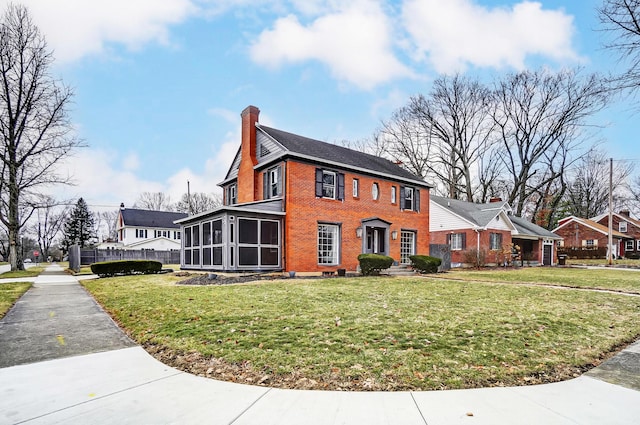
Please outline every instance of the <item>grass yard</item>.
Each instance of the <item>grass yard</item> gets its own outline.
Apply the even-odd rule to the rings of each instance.
[[[608,266],[608,259],[567,259],[567,265],[578,265],[601,266]],[[615,265],[629,266],[636,267],[640,267],[640,260],[634,259],[615,259],[611,262]]]
[[[449,271],[441,276],[445,278],[459,279],[467,281],[476,281],[522,283],[528,283],[565,286],[569,287],[601,289],[640,294],[640,272],[622,269],[590,269],[568,268],[531,267],[511,269],[474,270],[470,269]]]
[[[14,283],[4,283],[0,284],[0,318],[4,317],[6,313],[21,296],[31,287],[31,283],[27,282],[18,282]]]
[[[555,381],[574,376],[600,362],[606,355],[640,336],[640,298],[614,294],[490,283],[447,281],[424,278],[347,278],[283,281],[265,281],[251,284],[216,286],[175,286],[180,278],[170,275],[150,275],[111,278],[82,282],[132,337],[163,361],[191,372],[220,379],[292,388],[371,390],[443,389],[522,384]]]
[[[41,273],[43,272],[46,266],[42,265],[32,266],[25,270],[10,271],[0,274],[0,279],[13,278],[33,277],[37,277]]]

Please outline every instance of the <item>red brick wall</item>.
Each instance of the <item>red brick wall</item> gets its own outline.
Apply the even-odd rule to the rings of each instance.
[[[409,211],[401,211],[398,203],[400,199],[399,184],[380,178],[376,178],[345,172],[345,201],[320,198],[315,197],[315,174],[316,166],[288,160],[285,169],[286,217],[284,246],[286,251],[285,258],[286,270],[308,271],[334,270],[339,267],[354,271],[358,265],[357,257],[362,251],[362,239],[356,237],[356,228],[361,226],[361,219],[376,217],[392,223],[389,231],[398,231],[398,238],[394,241],[389,236],[389,254],[396,260],[400,260],[400,229],[415,230],[417,241],[416,249],[418,254],[429,254],[429,191],[420,187],[420,213]],[[317,265],[317,222],[341,223],[341,264],[337,266]],[[379,201],[372,200],[371,187],[374,182],[378,183],[380,190]],[[359,198],[353,198],[352,183],[354,177],[359,179]],[[397,186],[397,204],[391,204],[391,185]]]
[[[622,232],[626,235],[634,238],[634,246],[633,250],[626,251],[626,243],[624,240],[620,245],[620,255],[623,256],[627,252],[631,253],[637,251],[637,240],[640,240],[640,228],[635,226],[628,220],[623,220],[627,222],[627,232]],[[622,220],[617,216],[613,214],[612,221],[612,227],[614,231],[619,231],[619,225]],[[608,215],[601,219],[598,223],[608,228]]]
[[[582,247],[582,241],[592,239],[598,241],[597,246],[600,247],[606,247],[608,243],[608,236],[600,232],[576,222],[572,222],[561,228],[554,231],[557,235],[564,238],[564,247]],[[574,229],[576,224],[578,224],[578,230]],[[617,243],[617,239],[614,239],[614,243]]]
[[[466,236],[466,248],[462,250],[451,250],[452,257],[451,259],[452,263],[465,263],[465,255],[467,251],[478,248],[478,233],[472,229],[463,229],[465,230],[441,231],[431,232],[431,243],[436,244],[448,244],[448,235],[452,233],[464,233]],[[506,246],[512,243],[511,231],[493,229],[480,231],[480,238],[479,242],[480,250],[486,251],[486,264],[492,264],[502,257],[498,256],[501,251],[497,251],[489,250],[490,244],[490,233],[498,233],[502,234],[502,247]]]
[[[259,113],[259,109],[253,106],[249,106],[241,113],[242,121],[241,160],[238,171],[237,186],[237,197],[238,203],[252,202],[260,199],[258,190],[260,187],[257,181],[258,174],[254,172],[253,167],[257,164],[256,149],[256,132],[255,125],[258,121]]]

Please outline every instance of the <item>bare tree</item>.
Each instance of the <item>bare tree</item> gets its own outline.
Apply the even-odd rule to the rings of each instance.
[[[564,214],[587,218],[591,218],[608,211],[610,162],[602,151],[592,151],[578,161],[570,177],[571,181],[568,186],[565,201]],[[633,170],[632,164],[627,162],[615,161],[613,171],[613,198],[615,206],[620,206],[626,200],[627,190],[627,181]]]
[[[590,117],[606,105],[608,98],[603,80],[594,73],[582,79],[578,72],[568,70],[555,73],[544,70],[534,72],[526,71],[510,75],[495,84],[495,108],[493,114],[503,148],[499,151],[500,157],[510,181],[507,199],[514,208],[517,215],[522,215],[528,202],[533,202],[532,196],[539,192],[552,181],[560,178],[567,168],[576,159],[571,156],[576,153],[585,137],[585,129]]]
[[[100,218],[101,222],[103,222],[107,232],[106,233],[107,239],[114,241],[117,240],[117,222],[119,215],[119,211],[115,210],[110,211],[103,211],[97,214]]]
[[[62,206],[67,202],[59,202],[49,195],[41,195],[40,205],[35,215],[37,221],[32,223],[29,230],[35,236],[39,249],[42,254],[43,260],[50,256],[50,252],[55,240],[60,236],[64,222],[68,214],[68,209]]]
[[[189,199],[189,194],[185,193],[179,202],[175,206],[175,211],[179,212],[195,214],[211,210],[223,205],[221,195],[199,192],[191,194]]]
[[[50,75],[49,69],[53,60],[51,52],[47,48],[45,40],[23,6],[10,4],[6,9],[0,23],[0,133],[2,138],[0,172],[0,220],[7,227],[9,242],[9,259],[12,270],[24,268],[19,254],[20,232],[28,218],[20,215],[20,209],[39,186],[68,182],[68,177],[57,174],[54,166],[73,149],[82,144],[73,135],[67,109],[72,97],[72,91]],[[27,215],[34,212],[27,208]]]
[[[604,0],[602,5],[598,10],[598,16],[602,25],[601,30],[611,37],[604,43],[605,48],[618,55],[619,63],[626,68],[620,73],[611,78],[612,87],[617,90],[625,90],[635,94],[640,87],[640,0]]]
[[[495,125],[491,117],[491,106],[492,98],[490,89],[478,81],[457,74],[451,77],[440,77],[434,81],[433,89],[428,99],[414,98],[410,103],[413,113],[421,123],[423,128],[429,129],[432,138],[437,142],[438,154],[433,160],[440,163],[440,178],[444,180],[449,188],[448,197],[466,199],[472,203],[476,189],[477,173],[484,170],[478,167],[480,156],[490,148],[494,142],[493,129]]]
[[[431,167],[432,140],[429,128],[425,129],[418,120],[414,113],[416,106],[411,106],[412,103],[420,103],[425,100],[422,96],[411,98],[409,105],[400,108],[394,112],[389,120],[382,123],[382,127],[373,135],[373,144],[380,155],[388,158],[398,163],[421,178],[426,179],[435,177]]]
[[[171,201],[170,196],[162,192],[142,192],[134,204],[133,208],[138,208],[143,209],[161,211],[174,211],[174,206]]]

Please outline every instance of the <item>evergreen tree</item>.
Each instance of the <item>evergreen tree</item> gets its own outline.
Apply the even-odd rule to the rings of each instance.
[[[66,252],[70,246],[77,243],[81,248],[85,247],[92,238],[94,234],[95,219],[93,215],[89,210],[87,204],[82,197],[80,198],[66,220],[64,226],[63,250]]]

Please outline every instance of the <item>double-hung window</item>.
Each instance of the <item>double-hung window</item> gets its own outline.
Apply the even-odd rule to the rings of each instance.
[[[233,205],[237,204],[237,184],[233,184],[227,187],[227,205]]]
[[[498,233],[490,233],[490,250],[498,250],[502,249],[502,234]]]
[[[340,238],[340,229],[339,225],[333,224],[318,224],[318,237],[317,241],[318,245],[318,264],[323,265],[335,265],[339,264]]]
[[[359,196],[359,179],[355,178],[353,179],[352,188],[353,196],[354,198],[358,198]]]
[[[320,169],[316,169],[315,184],[315,193],[316,197],[326,198],[329,199],[344,200],[345,184],[345,178],[344,174],[329,170]]]
[[[627,223],[626,221],[623,221],[619,222],[619,232],[624,233],[628,232],[627,231]]]
[[[465,249],[466,241],[466,234],[462,233],[454,233],[449,235],[450,242],[450,246],[452,251],[457,251]]]
[[[417,188],[401,186],[400,189],[400,208],[403,210],[420,212],[420,192]]]
[[[634,249],[634,245],[635,245],[633,240],[627,240],[625,243],[625,251],[631,251]]]
[[[323,186],[322,193],[323,197],[327,198],[336,199],[336,173],[329,171],[323,171]]]
[[[263,173],[264,199],[269,199],[278,197],[282,195],[282,170],[281,166],[277,166],[268,170],[267,172]]]

